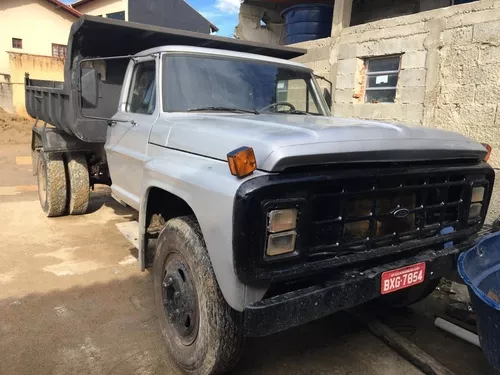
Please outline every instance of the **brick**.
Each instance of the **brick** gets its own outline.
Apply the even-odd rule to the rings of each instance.
[[[470,45],[466,46],[444,46],[441,51],[442,61],[442,66],[457,66],[463,64],[472,64],[476,62],[479,57],[479,46],[475,45]]]
[[[378,52],[377,46],[378,42],[374,41],[372,41],[368,42],[362,43],[357,46],[357,51],[358,57],[365,57],[376,56]]]
[[[335,104],[333,108],[333,112],[335,116],[342,117],[354,117],[354,113],[355,113],[353,104],[342,103],[340,104]]]
[[[319,75],[326,76],[330,75],[331,71],[331,65],[329,61],[330,60],[322,60],[320,61],[315,61],[306,65],[310,66],[313,69],[314,73]]]
[[[322,60],[329,60],[330,58],[330,53],[331,47],[329,46],[323,46],[325,47],[316,48],[312,48],[308,49],[307,54],[303,56],[300,57],[302,63],[303,62],[310,62]]]
[[[402,87],[399,89],[397,91],[396,101],[399,103],[408,104],[423,104],[425,97],[425,87],[424,86],[420,87]]]
[[[487,45],[482,45],[479,52],[479,63],[482,64],[492,63],[496,63],[500,62],[500,45],[499,46]],[[499,38],[500,39],[500,35]],[[500,40],[499,41],[500,44]]]
[[[460,123],[467,128],[467,135],[479,140],[488,138],[488,133],[494,125],[497,105],[495,105],[465,104],[467,105],[460,106],[459,112],[460,118]]]
[[[419,34],[405,37],[403,47],[404,45],[404,51],[410,51],[425,50],[424,43],[425,40],[428,34],[426,33],[421,33],[423,34]]]
[[[397,54],[402,53],[405,49],[405,38],[398,37],[400,38],[381,39],[383,40],[378,41],[376,50],[378,56]]]
[[[486,85],[500,85],[500,63],[498,64],[486,64],[482,65],[472,64],[464,64],[462,69],[461,82],[463,85],[473,83],[477,85],[479,84]]]
[[[339,60],[338,63],[337,74],[340,75],[348,75],[355,74],[357,70],[358,59],[354,58],[350,58],[352,59],[343,60]]]
[[[354,89],[355,83],[355,79],[354,74],[350,74],[352,75],[339,75],[337,76],[336,89]]]
[[[344,89],[340,90],[336,90],[335,93],[335,103],[353,103],[354,100],[353,95],[353,89]]]
[[[495,104],[500,102],[500,85],[490,84],[488,85],[478,85],[475,90],[474,103],[479,104]],[[497,120],[495,125],[500,125],[500,116],[497,115]]]
[[[425,86],[426,69],[410,69],[408,70],[401,70],[399,78],[398,86],[405,87],[409,87],[407,86],[414,87]]]
[[[491,21],[500,20],[500,9],[492,9],[488,10],[472,12],[461,14],[448,18],[447,23],[447,28],[454,28],[462,26],[472,25]],[[486,0],[481,2],[477,2],[476,4],[484,3],[486,6]]]
[[[498,43],[500,34],[500,22],[497,21],[481,23],[474,25],[473,36],[473,42],[494,42]]]
[[[385,104],[364,103],[363,103],[356,105],[359,109],[359,116],[360,118],[369,119],[376,119],[380,120],[384,118],[383,117],[382,106]]]
[[[338,59],[348,59],[357,57],[357,44],[343,44],[339,46]]]
[[[422,104],[412,105],[413,104],[410,104],[406,105],[406,118],[407,122],[411,123],[420,124],[422,123],[424,112],[424,108]]]
[[[473,31],[473,26],[468,26],[466,27],[460,27],[452,29],[446,30],[443,32],[441,38],[444,44],[468,44],[472,43]]]
[[[474,99],[475,88],[475,84],[462,85],[458,85],[444,84],[441,86],[441,90],[439,99],[442,103],[447,104],[456,103],[461,104],[472,103]]]
[[[401,68],[404,69],[425,68],[426,59],[427,53],[427,51],[411,51],[413,52],[404,53],[402,57],[401,64]]]
[[[386,120],[391,120],[400,121],[406,118],[406,107],[404,104],[394,103],[382,103],[384,104],[379,104],[382,111],[382,114],[380,118]]]
[[[365,28],[365,30],[357,28],[354,33],[348,33],[343,31],[340,38],[342,43],[360,43],[370,41],[375,41],[392,38],[403,37],[427,32],[425,22],[416,22],[416,23],[394,26],[393,27],[389,26],[381,28],[377,28],[375,23],[370,24],[369,28]]]

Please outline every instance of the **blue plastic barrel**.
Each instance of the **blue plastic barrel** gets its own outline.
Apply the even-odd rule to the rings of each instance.
[[[458,260],[458,270],[460,275],[469,288],[472,304],[477,316],[477,327],[481,346],[485,356],[492,367],[498,372],[500,371],[500,263],[500,232],[482,238],[471,250],[461,254]]]
[[[284,10],[281,15],[285,22],[283,32],[285,44],[291,44],[311,40],[329,37],[331,33],[333,14],[333,7],[321,4],[305,4],[290,7]]]

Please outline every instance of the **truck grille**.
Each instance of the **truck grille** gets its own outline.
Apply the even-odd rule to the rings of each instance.
[[[482,205],[481,214],[473,220],[468,220],[469,208],[471,204],[471,192],[473,186],[484,186],[484,200],[487,196],[489,183],[485,175],[452,174],[389,176],[365,180],[361,179],[334,182],[331,186],[325,187],[311,195],[311,221],[308,251],[309,257],[338,256],[354,252],[367,251],[386,246],[395,246],[404,242],[437,236],[474,225],[481,221],[485,213],[485,204]]]

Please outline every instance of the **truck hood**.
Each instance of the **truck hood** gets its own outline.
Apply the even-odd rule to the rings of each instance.
[[[261,114],[262,115],[214,114],[176,114],[167,118],[160,117],[151,134],[150,143],[226,161],[227,153],[241,146],[248,146],[254,149],[258,169],[270,172],[281,171],[289,167],[316,164],[345,163],[355,162],[414,161],[471,158],[482,160],[486,154],[485,148],[480,144],[456,133],[425,127],[321,116]],[[170,132],[160,131],[161,124],[166,122],[172,124]]]

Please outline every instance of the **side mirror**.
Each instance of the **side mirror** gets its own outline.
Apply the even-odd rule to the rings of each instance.
[[[98,75],[96,70],[91,68],[81,68],[81,102],[82,108],[96,108],[98,103]]]
[[[332,97],[330,91],[327,91],[329,90],[325,88],[323,91],[323,95],[328,106],[330,109],[332,106]]]

